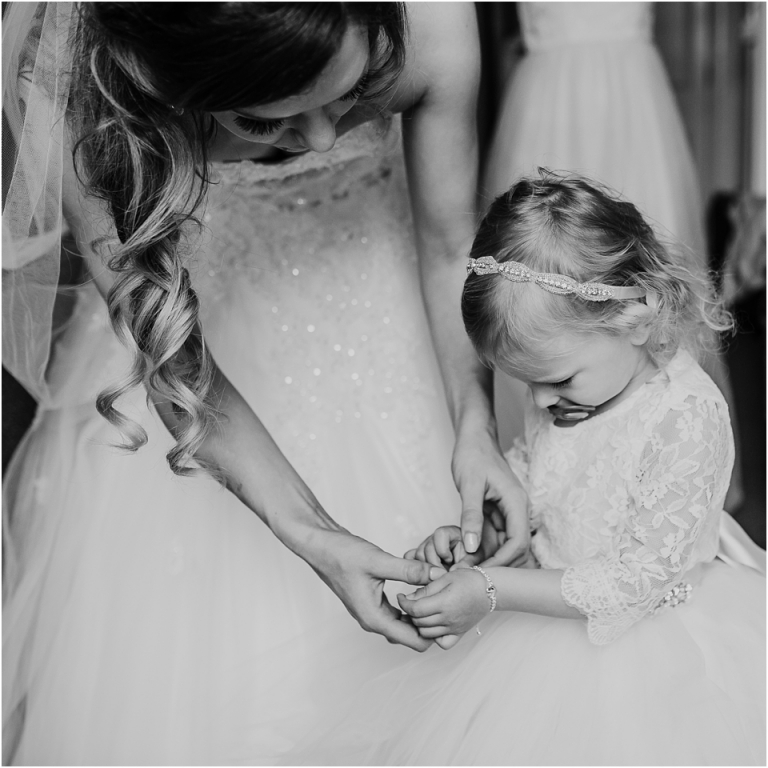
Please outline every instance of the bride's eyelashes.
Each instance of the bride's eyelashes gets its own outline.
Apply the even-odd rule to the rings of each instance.
[[[252,134],[263,136],[269,135],[280,129],[284,124],[285,120],[265,121],[249,119],[238,115],[234,117],[234,123],[241,129]]]
[[[341,101],[352,101],[361,98],[364,94],[369,84],[369,72],[366,72],[352,89],[340,98]]]
[[[273,121],[251,119],[238,115],[234,116],[234,122],[240,129],[252,134],[262,136],[266,136],[275,132],[284,126],[286,120],[271,120]],[[359,99],[364,95],[369,84],[369,74],[367,71],[352,89],[338,99],[340,101],[354,101]]]

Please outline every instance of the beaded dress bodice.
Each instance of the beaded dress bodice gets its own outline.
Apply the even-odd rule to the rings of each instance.
[[[719,520],[733,462],[734,448],[727,408],[720,392],[687,353],[680,352],[661,372],[616,407],[569,428],[557,427],[548,412],[530,408],[526,418],[526,440],[511,449],[508,458],[514,470],[524,479],[530,498],[534,553],[543,568],[565,569],[562,585],[563,598],[589,617],[590,639],[600,644],[616,638],[638,619],[656,609],[667,593],[698,563],[711,560],[717,552]]]
[[[321,471],[323,436],[337,431],[336,424],[364,422],[363,414],[390,425],[414,475],[425,481],[421,439],[431,427],[434,397],[443,398],[420,292],[398,117],[384,116],[342,135],[330,153],[307,153],[280,163],[216,163],[213,168],[214,182],[203,218],[204,235],[193,266],[193,283],[200,297],[204,332],[218,363],[253,403],[268,402],[264,419],[283,450],[308,476]]]

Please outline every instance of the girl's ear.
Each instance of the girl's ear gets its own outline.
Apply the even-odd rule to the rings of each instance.
[[[623,314],[631,328],[629,332],[629,338],[632,344],[639,346],[646,344],[649,338],[651,330],[651,322],[655,314],[654,309],[650,306],[637,302],[633,302],[625,308]]]

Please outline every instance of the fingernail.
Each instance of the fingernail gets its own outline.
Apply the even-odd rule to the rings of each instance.
[[[430,580],[435,580],[439,578],[446,573],[443,569],[436,567],[432,567],[429,572]]]
[[[467,551],[472,553],[476,551],[478,546],[478,538],[476,534],[472,533],[467,533],[464,538],[465,547]]]

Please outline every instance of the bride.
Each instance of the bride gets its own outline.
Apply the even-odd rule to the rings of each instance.
[[[428,645],[385,596],[385,579],[426,584],[429,566],[393,557],[460,512],[468,551],[476,550],[486,502],[496,502],[504,557],[511,563],[527,548],[527,525],[519,488],[499,453],[489,384],[464,335],[458,311],[465,252],[472,234],[476,155],[474,125],[479,56],[471,4],[324,3],[93,3],[11,4],[3,22],[4,119],[16,159],[3,211],[4,362],[38,400],[38,415],[6,475],[4,513],[5,568],[3,698],[5,760],[21,764],[216,764],[263,760],[291,746],[268,727],[280,707],[261,695],[300,661],[323,665],[316,628],[350,620],[398,645],[388,648],[368,637],[383,665]],[[69,227],[89,273],[65,319],[55,301],[61,233]],[[292,678],[285,699],[298,708],[310,683]]]

